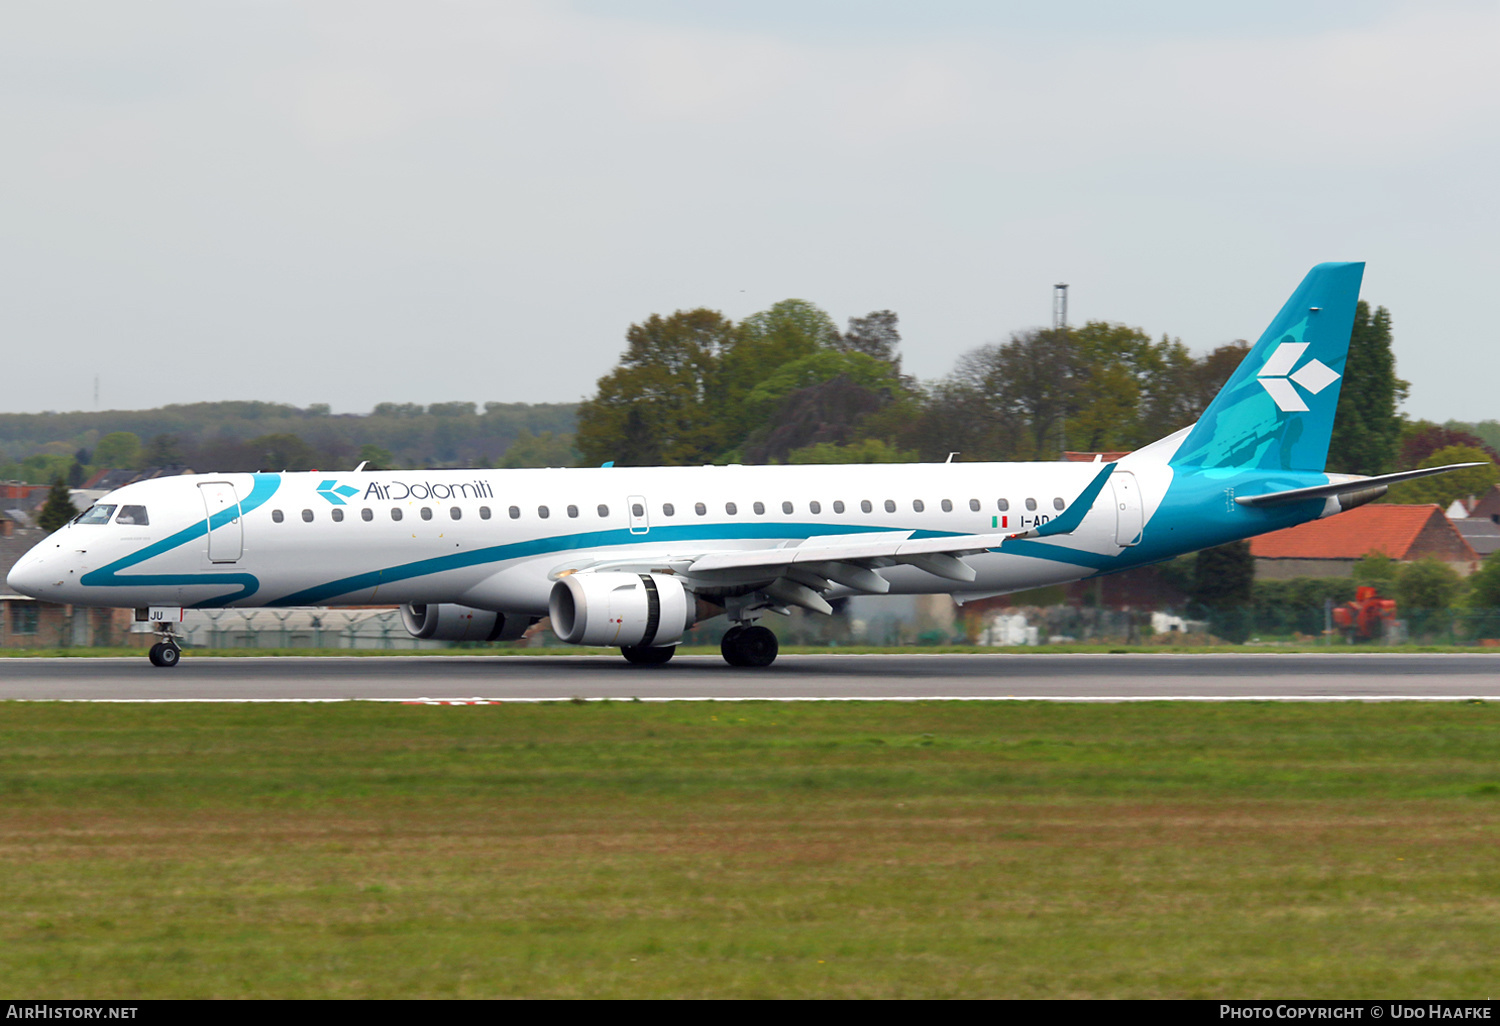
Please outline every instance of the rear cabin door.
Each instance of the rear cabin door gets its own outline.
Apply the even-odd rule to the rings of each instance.
[[[239,501],[233,486],[225,481],[198,484],[204,504],[207,523],[208,547],[208,557],[211,563],[231,563],[239,561],[243,552],[243,527]]]
[[[627,501],[630,530],[631,534],[646,534],[649,530],[648,508],[643,496],[630,496]]]
[[[1116,543],[1124,548],[1139,544],[1143,530],[1143,508],[1138,481],[1131,472],[1117,470],[1111,475],[1109,483],[1113,491],[1117,517]]]

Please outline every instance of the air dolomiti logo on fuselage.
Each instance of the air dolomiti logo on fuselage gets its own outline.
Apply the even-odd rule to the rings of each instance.
[[[424,482],[410,483],[399,481],[369,483],[362,498],[367,501],[373,498],[392,501],[411,500],[440,500],[486,498],[493,498],[494,494],[488,483],[479,479],[471,482],[455,484]]]
[[[1272,398],[1282,412],[1304,412],[1310,409],[1293,383],[1311,395],[1316,395],[1342,376],[1317,359],[1312,359],[1294,372],[1290,373],[1308,347],[1308,343],[1282,342],[1273,353],[1257,375],[1257,380]]]

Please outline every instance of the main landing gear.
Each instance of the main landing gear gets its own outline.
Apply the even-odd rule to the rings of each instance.
[[[661,665],[671,660],[676,651],[675,646],[652,647],[646,646],[621,646],[621,653],[628,662],[637,665]]]
[[[168,668],[177,666],[181,657],[181,650],[173,637],[169,635],[164,640],[152,646],[147,654],[152,666]]]
[[[767,628],[757,625],[736,625],[726,632],[721,641],[721,651],[725,660],[732,666],[747,667],[765,667],[771,665],[777,657],[779,646],[776,636]]]

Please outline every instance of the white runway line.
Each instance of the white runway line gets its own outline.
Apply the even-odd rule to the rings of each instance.
[[[0,702],[39,703],[150,704],[325,704],[362,702],[448,706],[597,702],[640,703],[699,702],[1036,702],[1071,703],[1196,702],[1500,702],[1500,696],[1452,695],[1377,695],[1355,696],[1312,695],[1183,696],[1000,696],[816,697],[811,696],[743,697],[707,696],[675,697],[607,697],[419,698],[85,698],[5,699]]]

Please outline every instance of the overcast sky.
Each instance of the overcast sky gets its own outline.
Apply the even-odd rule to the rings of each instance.
[[[576,401],[616,362],[627,326],[654,313],[707,305],[737,319],[789,296],[813,300],[839,320],[887,307],[900,313],[907,370],[935,378],[969,348],[1048,321],[1053,282],[1071,283],[1071,320],[1106,319],[1177,336],[1196,351],[1259,333],[1312,263],[1366,259],[1364,297],[1393,311],[1399,373],[1413,384],[1408,413],[1439,420],[1499,418],[1500,318],[1490,308],[1500,276],[1500,3],[1362,2],[1159,3],[836,0],[578,0],[574,2],[15,2],[0,7],[0,411],[91,409],[95,373],[106,409],[242,397],[365,412],[377,401]]]

